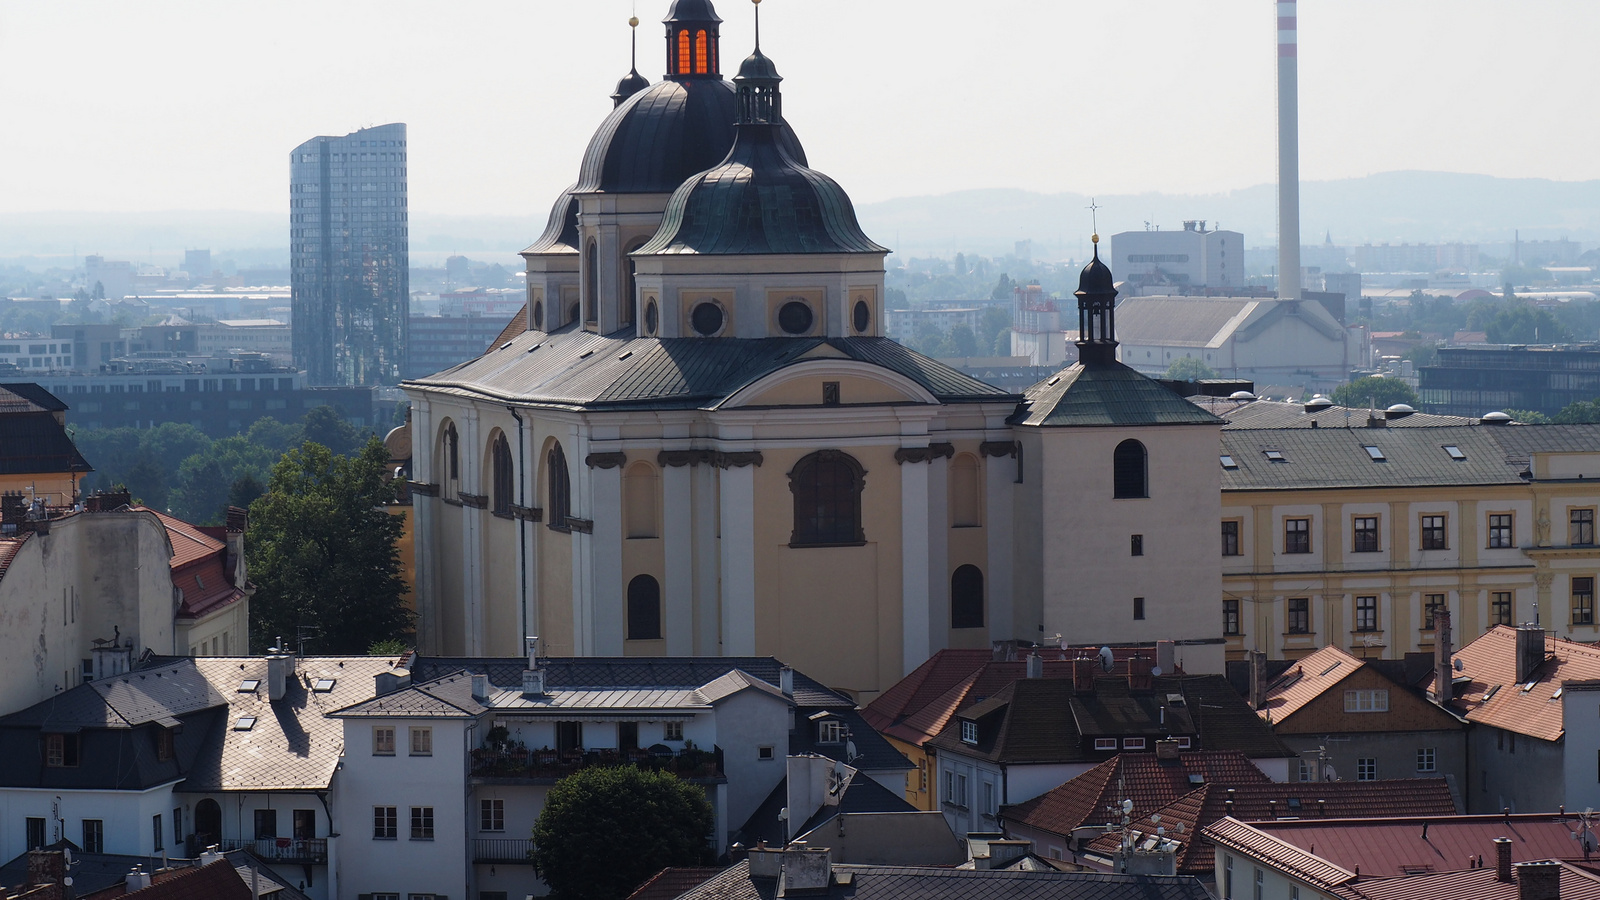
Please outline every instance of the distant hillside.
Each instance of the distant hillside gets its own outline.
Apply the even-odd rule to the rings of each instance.
[[[1580,241],[1600,241],[1600,181],[1570,182],[1414,171],[1385,173],[1354,179],[1302,184],[1302,242],[1319,244],[1329,231],[1336,243],[1445,241],[1506,242],[1517,228],[1525,240],[1566,237]],[[1010,252],[1016,240],[1033,239],[1037,255],[1077,255],[1089,229],[1088,196],[1074,193],[1046,194],[1009,189],[964,191],[934,196],[904,198],[858,206],[858,216],[870,236],[907,254],[970,252],[997,255]],[[1276,185],[1265,184],[1221,194],[1203,195],[1139,194],[1096,197],[1102,233],[1142,229],[1147,220],[1166,229],[1181,228],[1184,219],[1202,219],[1245,234],[1248,247],[1276,245]]]

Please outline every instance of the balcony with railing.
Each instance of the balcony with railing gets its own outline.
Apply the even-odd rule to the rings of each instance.
[[[661,744],[648,749],[621,750],[610,748],[585,750],[580,748],[563,752],[548,749],[532,750],[510,747],[473,749],[471,774],[475,778],[519,779],[539,783],[551,783],[585,768],[600,766],[611,767],[629,765],[651,770],[671,772],[686,780],[713,781],[725,778],[721,747],[708,750],[693,748],[674,751]]]
[[[490,864],[531,864],[531,853],[534,842],[530,839],[486,838],[473,838],[473,863]]]
[[[325,865],[327,861],[327,839],[264,838],[260,839],[222,839],[216,842],[223,851],[243,849],[266,861],[308,865]]]

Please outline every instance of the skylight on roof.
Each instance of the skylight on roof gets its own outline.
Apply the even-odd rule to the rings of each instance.
[[[238,693],[254,693],[259,689],[260,679],[243,679],[238,689]]]
[[[1373,462],[1378,462],[1386,461],[1386,457],[1381,449],[1373,445],[1365,445],[1364,449]]]
[[[1232,456],[1227,454],[1220,455],[1220,463],[1224,469],[1235,470],[1238,468],[1238,464]]]
[[[1277,463],[1282,463],[1287,461],[1283,454],[1280,450],[1270,449],[1262,451],[1269,461]]]
[[[1443,448],[1448,455],[1455,461],[1465,461],[1467,458],[1465,453],[1456,445],[1444,445]]]
[[[1334,662],[1319,673],[1319,678],[1327,675],[1335,669],[1342,665],[1342,660]]]
[[[233,727],[234,731],[242,732],[251,730],[258,719],[254,716],[241,716],[235,723]]]
[[[324,678],[314,681],[313,691],[317,693],[322,693],[331,692],[335,686],[336,680],[329,678]]]

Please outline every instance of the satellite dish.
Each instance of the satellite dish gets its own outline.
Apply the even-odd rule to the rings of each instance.
[[[787,821],[789,815],[788,808],[786,806],[780,810],[777,817],[779,821]]]
[[[1131,813],[1133,806],[1133,801],[1130,799],[1125,799],[1122,803],[1122,811],[1126,814]]]
[[[1452,664],[1455,671],[1460,672],[1464,671],[1464,664],[1462,660],[1458,658],[1453,660]]]
[[[846,741],[846,748],[847,762],[854,762],[859,756],[856,746],[852,741]]]
[[[1157,677],[1163,675],[1162,669],[1158,666],[1154,666],[1151,670],[1152,677]]]
[[[1184,823],[1180,821],[1174,827],[1174,831],[1179,834],[1184,833],[1185,829]]]
[[[1335,769],[1332,764],[1325,764],[1324,781],[1330,782],[1334,782],[1339,780]]]
[[[1111,649],[1107,646],[1103,646],[1099,651],[1099,658],[1103,671],[1110,673],[1114,667],[1114,657]]]

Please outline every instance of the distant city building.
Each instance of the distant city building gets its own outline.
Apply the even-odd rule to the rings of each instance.
[[[526,300],[525,292],[518,288],[463,287],[457,290],[444,292],[439,295],[441,316],[477,316],[496,319],[503,325],[520,312]]]
[[[184,258],[184,270],[189,276],[191,281],[203,280],[209,278],[213,272],[211,260],[211,253],[209,249],[202,249],[198,250],[186,250]]]
[[[1224,376],[1250,379],[1262,384],[1309,387],[1330,389],[1345,380],[1362,344],[1321,303],[1309,300],[1279,300],[1270,298],[1149,296],[1129,298],[1116,309],[1121,361],[1147,374],[1163,374],[1175,361],[1187,357],[1197,359]]]
[[[406,378],[422,378],[483,355],[521,307],[520,298],[518,307],[503,317],[465,316],[411,316],[409,326],[411,343],[407,360]]]
[[[99,295],[108,300],[118,300],[134,292],[134,273],[133,265],[127,261],[108,261],[99,255],[85,256],[85,291],[92,296]]]
[[[903,340],[914,336],[919,326],[926,325],[943,334],[959,324],[976,330],[983,311],[979,306],[964,306],[957,308],[930,308],[925,306],[916,308],[891,309],[886,312],[886,323],[888,334],[896,339]]]
[[[1439,270],[1473,271],[1479,264],[1478,245],[1461,243],[1439,244],[1401,244],[1397,245],[1383,244],[1375,245],[1369,244],[1356,247],[1353,252],[1355,267],[1362,272],[1433,272]]]
[[[1538,411],[1552,416],[1573,402],[1591,400],[1600,395],[1600,343],[1556,347],[1499,346],[1441,348],[1434,364],[1418,369],[1419,393],[1426,412],[1478,417],[1488,412],[1510,409]]]
[[[1185,221],[1183,231],[1132,231],[1113,234],[1110,245],[1112,253],[1111,267],[1129,283],[1140,286],[1157,285],[1216,288],[1238,287],[1245,284],[1244,237],[1240,232],[1217,230],[1207,231],[1205,220]]]
[[[374,385],[398,382],[405,370],[409,305],[409,276],[405,125],[397,123],[357,131],[342,137],[317,137],[295,148],[291,156],[291,277],[293,296],[294,359],[313,385]]]
[[[268,354],[277,365],[289,365],[292,361],[291,326],[277,319],[229,319],[198,325],[196,329],[199,354],[206,356],[224,356],[241,351]]]
[[[1029,365],[1057,367],[1077,360],[1077,322],[1063,312],[1075,311],[1076,301],[1059,301],[1051,297],[1038,285],[1023,285],[1013,289],[1012,325],[1010,335],[1010,354],[1015,357],[1026,357]]]

